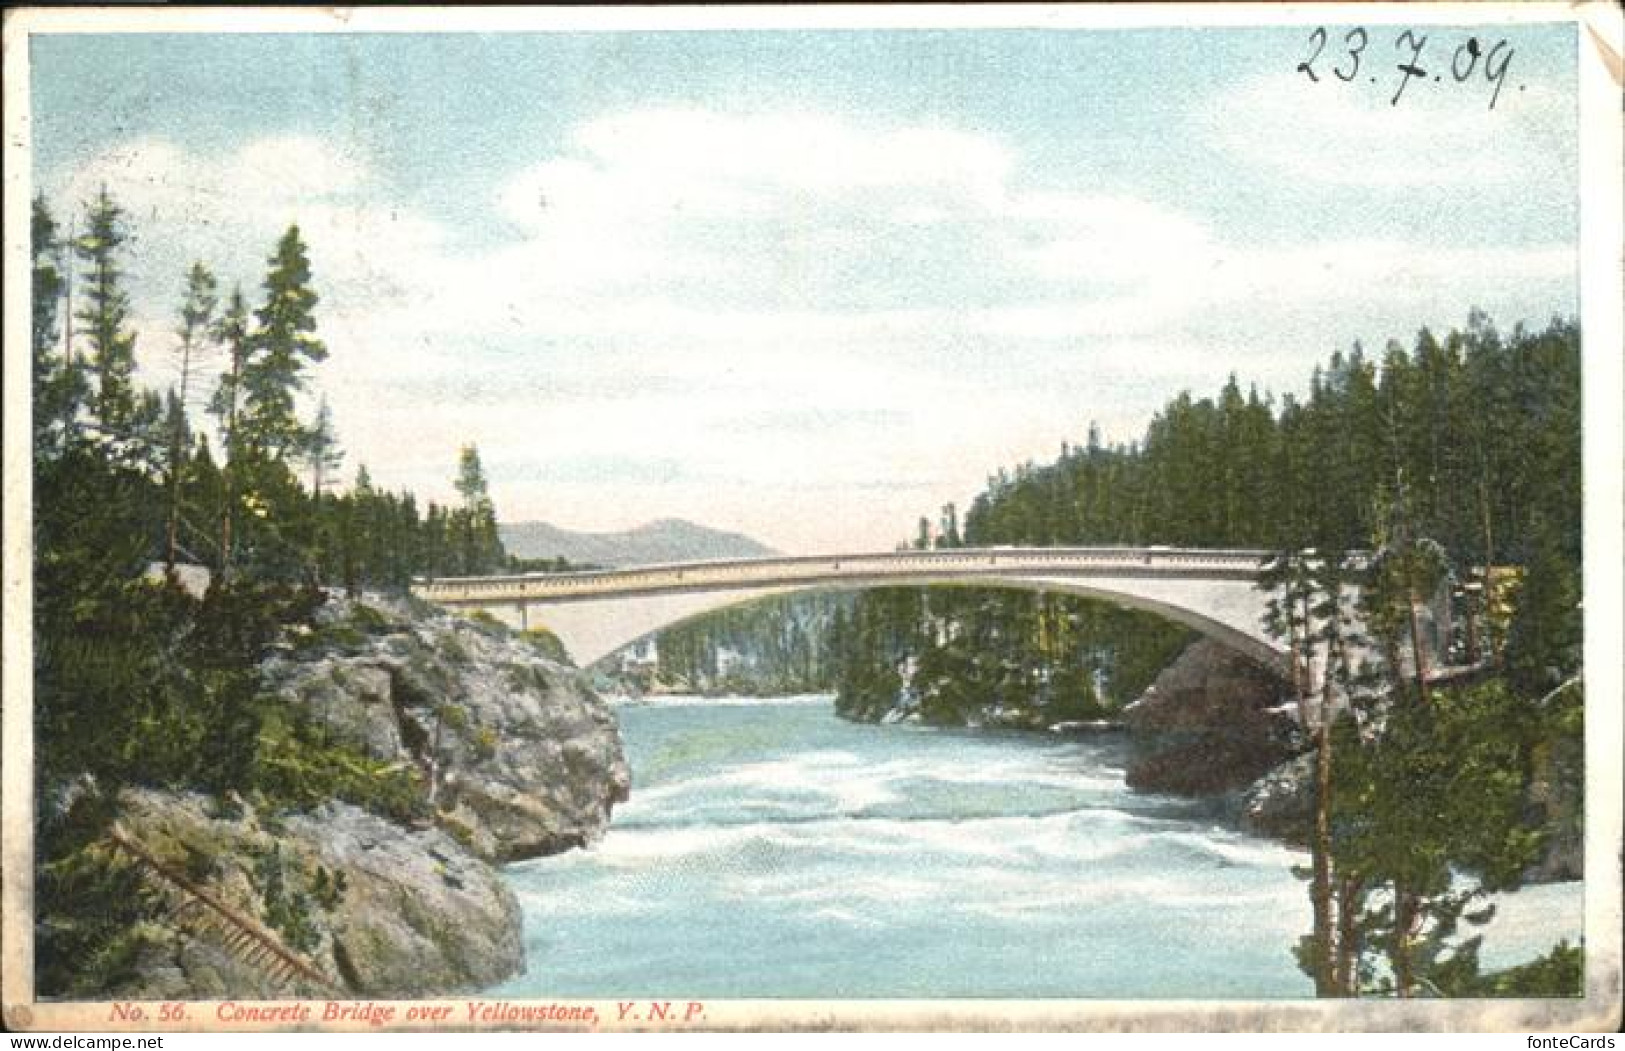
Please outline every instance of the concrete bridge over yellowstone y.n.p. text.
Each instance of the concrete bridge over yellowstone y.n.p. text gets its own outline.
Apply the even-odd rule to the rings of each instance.
[[[597,571],[433,579],[413,585],[416,596],[453,609],[483,610],[516,627],[544,627],[557,636],[582,668],[641,638],[709,612],[768,596],[817,590],[846,591],[895,586],[961,586],[1002,587],[1085,596],[1159,614],[1215,639],[1286,675],[1288,660],[1285,645],[1265,632],[1264,617],[1269,595],[1257,586],[1269,552],[1253,550],[1207,550],[1158,547],[1038,548],[993,547],[906,551],[848,555],[777,557],[670,564]]]

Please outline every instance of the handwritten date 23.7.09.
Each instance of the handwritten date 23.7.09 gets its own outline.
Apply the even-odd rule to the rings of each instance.
[[[1413,80],[1465,86],[1471,82],[1484,84],[1490,91],[1488,105],[1493,111],[1506,84],[1515,51],[1505,38],[1489,44],[1475,36],[1429,45],[1429,35],[1407,28],[1393,36],[1392,45],[1397,82],[1389,104],[1397,106]],[[1315,83],[1320,83],[1326,73],[1348,84],[1360,79],[1363,67],[1370,84],[1379,82],[1379,73],[1386,73],[1373,33],[1359,26],[1346,31],[1328,53],[1332,38],[1324,27],[1317,27],[1309,38],[1310,55],[1295,68]]]

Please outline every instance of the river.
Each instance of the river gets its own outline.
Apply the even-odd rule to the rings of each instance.
[[[525,915],[527,972],[492,993],[513,996],[764,998],[1297,998],[1313,993],[1289,950],[1311,923],[1305,885],[1291,871],[1307,854],[1228,829],[1205,803],[1131,792],[1123,782],[1126,743],[1114,735],[1091,738],[851,724],[836,718],[828,696],[769,700],[668,700],[617,705],[634,785],[601,844],[508,869]],[[1543,952],[1559,934],[1578,932],[1579,887],[1573,884],[1524,890],[1485,943],[1485,964],[1503,967]]]

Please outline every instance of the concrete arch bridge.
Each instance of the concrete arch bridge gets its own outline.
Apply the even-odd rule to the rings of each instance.
[[[777,557],[667,564],[599,571],[433,579],[412,586],[419,598],[453,609],[482,610],[515,627],[545,627],[556,635],[582,668],[651,634],[713,611],[768,596],[811,591],[846,591],[898,586],[960,586],[1001,587],[1084,596],[1158,614],[1227,645],[1287,677],[1289,660],[1283,643],[1268,636],[1262,625],[1269,596],[1257,586],[1269,552],[1258,550],[1211,550],[1158,547],[1030,548],[992,547],[819,556]]]

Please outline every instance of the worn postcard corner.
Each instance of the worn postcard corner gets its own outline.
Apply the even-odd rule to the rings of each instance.
[[[1615,4],[1122,5],[8,10],[5,23],[3,1013],[16,1031],[999,1030],[1616,1030],[1621,1020],[1622,453],[1620,12]]]

